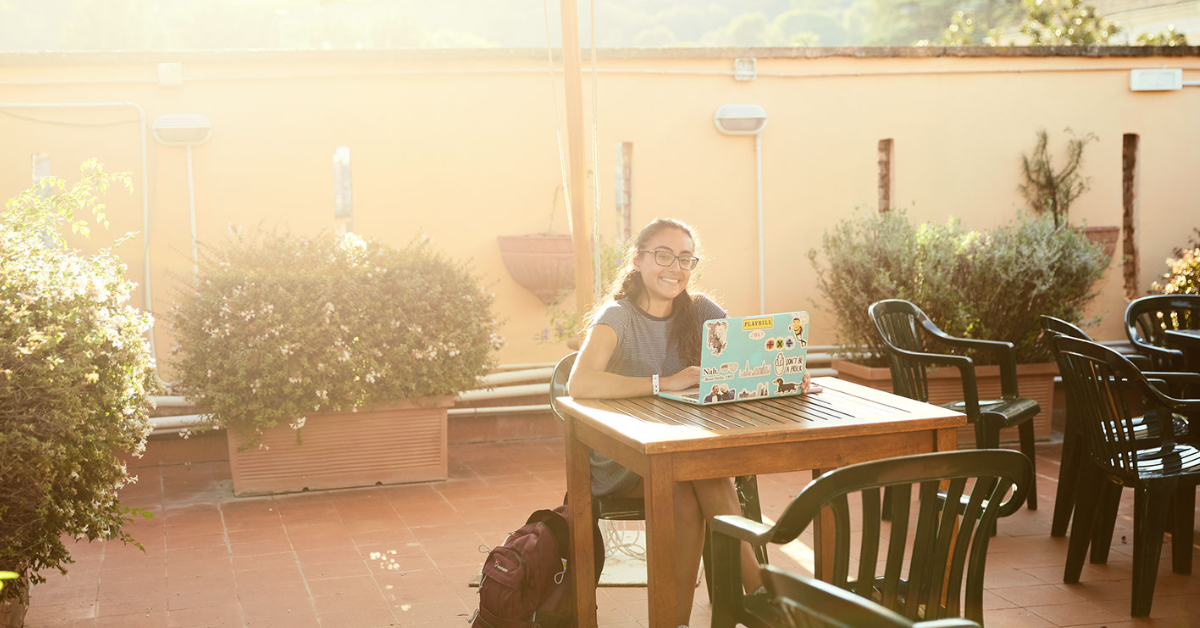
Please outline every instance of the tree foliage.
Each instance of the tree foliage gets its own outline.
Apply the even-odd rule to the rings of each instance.
[[[151,323],[150,316],[127,304],[134,284],[125,278],[125,267],[110,248],[89,256],[68,246],[63,231],[87,235],[86,213],[106,225],[100,198],[113,184],[132,189],[128,175],[106,173],[94,159],[83,165],[83,177],[69,188],[63,179],[51,178],[9,200],[0,213],[0,503],[0,568],[21,574],[23,578],[0,592],[0,599],[25,596],[27,586],[45,581],[40,572],[56,568],[64,574],[72,559],[61,538],[134,540],[122,527],[144,511],[122,506],[116,491],[137,479],[128,473],[120,452],[141,456],[150,427],[145,414],[157,383],[145,334]]]

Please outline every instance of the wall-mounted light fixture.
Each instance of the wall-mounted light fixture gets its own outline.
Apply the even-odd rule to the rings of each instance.
[[[158,117],[153,124],[152,129],[155,139],[166,146],[186,146],[188,191],[194,281],[198,281],[198,260],[196,218],[194,192],[192,147],[203,143],[210,138],[212,131],[211,123],[207,117],[199,114],[165,114]]]
[[[718,108],[714,115],[714,123],[719,132],[729,135],[751,135],[755,136],[758,240],[760,293],[759,298],[759,314],[765,314],[765,263],[763,226],[761,133],[767,123],[767,114],[761,106],[750,104],[728,104]]]

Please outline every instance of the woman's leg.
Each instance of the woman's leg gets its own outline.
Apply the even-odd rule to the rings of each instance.
[[[732,479],[701,480],[692,482],[702,515],[705,520],[720,515],[741,515],[741,508]],[[741,543],[741,556],[742,582],[747,593],[754,593],[762,584],[757,560],[749,544]]]

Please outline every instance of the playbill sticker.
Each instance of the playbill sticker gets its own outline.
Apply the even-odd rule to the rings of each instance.
[[[771,329],[773,326],[774,318],[770,316],[766,317],[744,318],[742,328],[743,331],[747,331]]]

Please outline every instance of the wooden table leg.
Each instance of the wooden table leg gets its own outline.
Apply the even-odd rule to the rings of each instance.
[[[689,576],[677,573],[674,557],[675,551],[674,478],[669,456],[652,456],[650,460],[650,473],[643,481],[647,534],[647,560],[649,616],[651,628],[663,628],[674,627],[677,601],[675,594],[676,578]]]
[[[575,436],[574,417],[566,417],[566,454],[567,482],[570,519],[570,541],[575,577],[575,602],[579,628],[594,628],[597,624],[592,527],[592,498],[590,472],[590,448],[580,443]]]
[[[935,452],[940,452],[953,451],[957,450],[957,444],[958,440],[957,433],[957,428],[943,428],[936,430]]]
[[[833,533],[826,535],[822,534],[822,530],[827,526],[830,531],[836,530],[836,526],[832,509],[827,507],[821,510],[820,516],[813,520],[814,548],[814,577],[831,583],[833,577],[835,550],[835,539]],[[814,480],[833,469],[814,469],[811,476]]]

